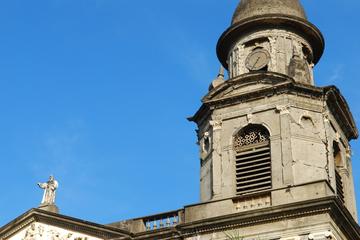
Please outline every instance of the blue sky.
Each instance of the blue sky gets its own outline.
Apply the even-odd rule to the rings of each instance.
[[[215,46],[218,38],[228,25],[238,0],[183,0],[179,1],[159,0],[32,0],[2,0],[0,4],[0,159],[2,164],[0,178],[0,226],[40,203],[42,194],[35,184],[39,181],[46,181],[50,174],[54,174],[60,182],[57,202],[63,214],[98,222],[105,223],[176,209],[199,201],[199,164],[194,125],[185,119],[197,110],[211,80],[216,76],[219,66],[215,53]],[[321,29],[326,39],[326,48],[324,56],[316,68],[316,82],[318,86],[336,84],[346,97],[359,126],[360,112],[359,97],[360,81],[357,76],[360,66],[360,34],[358,14],[360,7],[360,0],[336,1],[321,1],[303,0],[309,19]],[[353,142],[353,164],[358,196],[360,200],[360,143]]]

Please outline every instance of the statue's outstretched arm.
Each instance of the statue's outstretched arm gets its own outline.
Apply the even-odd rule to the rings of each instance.
[[[47,187],[47,183],[39,183],[37,184],[40,188],[45,189]]]

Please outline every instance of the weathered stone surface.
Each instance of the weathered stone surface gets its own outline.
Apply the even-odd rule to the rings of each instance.
[[[59,210],[57,206],[53,204],[45,204],[47,205],[42,205],[38,207],[39,209],[55,213],[59,213]]]
[[[50,240],[48,239],[55,240],[100,240],[100,238],[95,237],[77,232],[67,230],[67,229],[57,227],[49,225],[36,222],[33,222],[27,227],[23,229],[18,232],[13,236],[8,239],[11,240]]]
[[[241,0],[233,16],[232,23],[233,25],[239,22],[248,18],[263,16],[269,14],[279,14],[286,15],[299,18],[306,19],[306,15],[304,10],[302,6],[298,0]]]

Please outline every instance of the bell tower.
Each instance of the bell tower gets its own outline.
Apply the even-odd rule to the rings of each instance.
[[[308,22],[304,10],[299,1],[281,1],[245,0],[238,5],[233,17],[231,26],[221,37],[218,44],[217,50],[220,61],[229,71],[230,78],[233,78],[249,72],[260,71],[266,71],[279,73],[287,75],[291,77],[297,82],[309,85],[314,85],[313,72],[313,67],[319,60],[322,54],[324,47],[324,41],[321,33],[315,26]]]
[[[202,106],[190,120],[198,125],[198,140],[200,148],[201,174],[201,202],[219,201],[225,199],[250,199],[253,203],[249,204],[244,200],[232,200],[241,202],[237,206],[240,210],[272,207],[332,197],[350,213],[353,219],[357,219],[357,214],[352,173],[350,141],[358,138],[358,131],[348,105],[336,86],[317,87],[314,82],[313,69],[320,59],[324,49],[324,40],[320,30],[308,21],[300,0],[241,0],[235,12],[230,26],[221,36],[217,45],[217,55],[222,65],[228,72],[229,79],[224,79],[224,73],[220,73],[210,86],[209,91],[202,100]]]

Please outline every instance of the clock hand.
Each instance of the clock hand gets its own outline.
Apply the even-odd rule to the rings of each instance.
[[[259,56],[255,62],[253,66],[254,68],[258,62],[259,61],[261,57]]]

